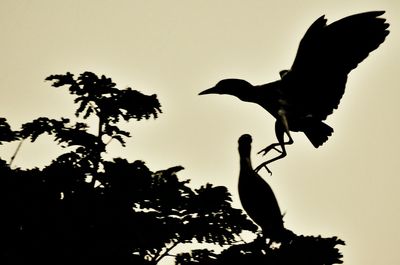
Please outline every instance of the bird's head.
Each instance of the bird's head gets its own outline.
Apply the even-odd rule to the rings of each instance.
[[[225,79],[220,81],[213,87],[199,93],[199,95],[214,94],[223,94],[232,95],[237,97],[242,100],[246,101],[246,96],[249,95],[249,91],[253,86],[248,82],[244,80],[240,79]]]
[[[238,146],[239,152],[241,157],[245,158],[249,158],[250,156],[252,139],[251,135],[247,134],[243,134],[239,139],[238,142]]]

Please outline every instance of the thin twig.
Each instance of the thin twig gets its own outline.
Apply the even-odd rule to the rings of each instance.
[[[10,159],[9,165],[11,168],[12,163],[14,162],[15,158],[19,151],[21,147],[23,142],[25,139],[22,139],[19,143],[13,155]]]
[[[176,241],[168,248],[166,248],[165,252],[159,256],[154,259],[155,263],[157,263],[163,258],[168,255],[170,254],[168,253],[180,243],[180,241]]]

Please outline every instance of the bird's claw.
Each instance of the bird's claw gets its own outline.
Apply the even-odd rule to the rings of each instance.
[[[259,151],[257,154],[261,154],[261,152],[264,157],[268,152],[270,152],[272,150],[274,150],[278,152],[278,153],[282,153],[283,152],[274,146],[272,145],[269,146]]]
[[[257,172],[257,173],[263,168],[265,168],[270,175],[271,177],[272,175],[272,173],[267,166],[268,165],[264,162],[265,163],[262,163],[258,166],[255,168],[255,172]]]

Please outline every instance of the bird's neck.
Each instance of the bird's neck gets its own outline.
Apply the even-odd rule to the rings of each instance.
[[[276,104],[276,99],[280,97],[279,92],[281,89],[282,84],[280,79],[276,81],[272,82],[266,84],[246,87],[246,89],[240,89],[238,96],[242,101],[251,102],[259,104],[264,107],[270,105]]]
[[[256,96],[252,96],[254,100],[253,102],[260,105],[272,115],[276,118],[278,117],[277,112],[278,114],[278,110],[281,108],[282,88],[282,84],[281,80],[277,80],[277,81],[272,82],[262,85],[255,87],[255,92],[253,92]]]
[[[257,102],[260,96],[260,91],[258,86],[250,86],[240,90],[239,91],[237,95],[237,96],[240,100],[248,102]]]
[[[242,170],[246,170],[247,172],[247,170],[252,171],[253,169],[251,162],[252,161],[248,158],[241,158],[240,161],[240,165]]]
[[[253,171],[253,169],[250,157],[250,150],[248,149],[244,150],[239,150],[240,158],[240,170],[243,171]]]

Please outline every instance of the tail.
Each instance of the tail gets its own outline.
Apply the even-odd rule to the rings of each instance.
[[[332,128],[326,124],[318,121],[318,122],[312,124],[305,129],[304,132],[307,137],[313,145],[316,149],[317,148],[327,141],[329,136],[331,136],[333,132]]]

